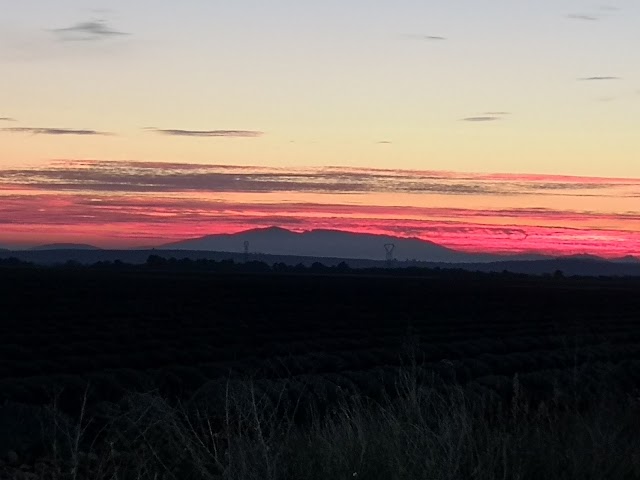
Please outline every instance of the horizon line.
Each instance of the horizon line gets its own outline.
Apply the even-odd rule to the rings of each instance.
[[[328,228],[293,229],[275,225],[264,227],[257,227],[230,232],[209,234],[186,238],[176,241],[168,240],[163,243],[139,247],[133,246],[115,248],[111,247],[101,247],[95,244],[91,244],[68,242],[61,242],[26,244],[17,249],[0,247],[0,254],[3,250],[13,252],[61,251],[110,252],[160,251],[169,252],[177,251],[188,252],[219,253],[242,255],[242,251],[235,252],[231,251],[171,248],[171,246],[185,242],[203,239],[210,237],[231,236],[260,231],[273,230],[281,230],[290,233],[301,234],[322,231],[344,233],[356,236],[383,237],[401,240],[414,240],[449,250],[454,254],[496,257],[496,259],[483,261],[479,260],[454,262],[407,259],[397,261],[414,261],[420,263],[464,264],[505,262],[510,260],[498,257],[540,256],[545,258],[521,261],[533,261],[589,257],[609,262],[621,259],[629,258],[640,260],[640,256],[631,254],[609,257],[588,252],[565,254],[552,254],[534,250],[514,252],[510,251],[499,251],[461,250],[449,247],[433,241],[414,236],[393,235],[381,233],[365,233],[352,230]],[[320,258],[352,260],[367,260],[384,262],[384,259],[368,258],[353,258],[338,256],[319,256],[296,254],[282,254],[263,252],[251,252],[252,255],[257,255],[283,257]],[[48,249],[42,247],[58,247]],[[63,246],[71,248],[59,248]]]

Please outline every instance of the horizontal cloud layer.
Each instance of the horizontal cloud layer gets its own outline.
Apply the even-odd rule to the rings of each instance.
[[[99,192],[137,192],[144,193],[182,191],[258,193],[263,192],[298,192],[343,194],[390,193],[459,195],[555,195],[559,196],[632,195],[627,187],[640,187],[640,180],[541,175],[469,174],[448,172],[342,168],[337,167],[286,169],[255,167],[168,163],[98,161],[63,162],[36,169],[14,169],[0,170],[0,183],[17,187],[29,187],[44,190]],[[592,192],[604,188],[617,188],[616,192]]]
[[[112,27],[104,20],[90,20],[92,21],[81,22],[65,28],[54,29],[53,32],[57,35],[60,40],[67,41],[89,41],[115,37],[126,36],[130,34],[117,30]]]
[[[213,233],[232,232],[254,227],[278,225],[297,230],[324,228],[418,237],[465,251],[571,253],[590,253],[612,256],[640,253],[640,213],[632,208],[640,197],[640,179],[397,170],[331,167],[294,169],[240,166],[141,162],[89,161],[60,161],[40,168],[0,170],[0,242],[18,241],[35,243],[38,239],[91,242],[106,246],[147,245]]]
[[[496,121],[501,119],[499,116],[495,115],[485,115],[481,116],[475,116],[463,118],[462,120],[468,122],[485,122]]]
[[[579,80],[584,81],[603,81],[618,80],[621,78],[614,76],[592,76],[590,77],[585,77],[579,78]]]
[[[172,129],[168,129],[149,128],[145,129],[158,134],[170,136],[197,137],[258,137],[263,135],[264,132],[248,130],[194,130]]]
[[[412,34],[406,36],[409,38],[411,38],[419,40],[434,41],[443,41],[447,39],[447,38],[442,36],[436,35],[413,34]]]
[[[568,14],[567,17],[568,18],[576,20],[591,21],[596,21],[600,18],[594,15],[584,14],[575,13],[573,14]]]
[[[2,128],[0,131],[11,133],[28,133],[36,135],[43,135],[62,136],[66,135],[87,136],[97,136],[114,135],[111,133],[98,131],[90,129],[80,129],[58,128],[23,127],[14,127],[10,128]]]

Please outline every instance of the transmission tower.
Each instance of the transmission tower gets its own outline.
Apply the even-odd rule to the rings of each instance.
[[[392,243],[389,243],[384,245],[385,250],[386,254],[386,259],[387,265],[391,265],[393,263],[394,259],[394,251],[396,246]]]
[[[249,241],[244,241],[244,262],[247,263],[248,263],[249,259],[249,248],[250,244]]]

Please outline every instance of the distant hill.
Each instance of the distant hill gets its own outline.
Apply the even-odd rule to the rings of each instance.
[[[397,261],[393,262],[393,268],[417,267],[449,269],[454,268],[470,271],[491,272],[499,272],[506,271],[531,275],[552,274],[559,270],[566,276],[578,275],[597,276],[640,276],[640,262],[613,262],[600,259],[595,260],[565,257],[564,258],[537,260],[515,260],[484,262],[467,262],[459,263],[443,262]],[[220,261],[231,260],[241,263],[246,259],[241,252],[220,252],[210,251],[149,249],[151,250],[46,250],[0,251],[0,260],[13,257],[20,260],[42,265],[59,265],[71,261],[87,265],[99,262],[113,262],[117,260],[132,264],[144,264],[150,255],[178,259],[187,258],[192,260],[205,259]],[[254,253],[249,255],[249,260],[263,262],[268,264],[283,263],[290,265],[302,264],[309,267],[316,261],[326,266],[336,266],[343,261],[353,268],[384,268],[388,264],[383,260],[354,259],[334,257],[293,256],[283,255],[271,255]]]
[[[614,260],[615,262],[622,263],[631,263],[640,264],[640,258],[635,257],[630,255],[623,257]]]
[[[28,250],[34,251],[55,250],[101,250],[100,248],[92,245],[85,244],[63,243],[57,243],[53,244],[49,244],[33,247]]]
[[[507,271],[534,275],[551,274],[559,270],[568,275],[640,276],[640,260],[632,255],[610,260],[591,255],[576,255],[557,258],[534,254],[526,255],[510,255],[471,254],[450,249],[431,242],[413,238],[400,238],[384,235],[361,234],[330,230],[315,230],[299,233],[276,227],[249,230],[234,234],[212,235],[169,244],[154,248],[119,250],[103,250],[91,245],[79,244],[54,244],[44,245],[28,250],[0,250],[0,259],[14,257],[21,260],[43,265],[63,264],[68,261],[84,264],[119,261],[134,264],[144,263],[151,254],[167,258],[208,259],[212,260],[259,261],[269,264],[280,263],[291,265],[301,264],[309,266],[316,262],[331,266],[344,262],[353,268],[385,267],[385,245],[392,242],[395,246],[393,266],[400,267],[456,268],[473,271],[494,272]],[[245,240],[249,242],[249,258],[243,254]]]
[[[402,238],[390,236],[317,229],[300,233],[277,227],[271,227],[250,230],[238,233],[212,235],[163,245],[158,249],[239,252],[243,250],[243,243],[248,240],[250,252],[273,255],[282,255],[380,260],[385,258],[385,244],[395,244],[394,258],[401,260],[408,260],[457,263],[464,262],[486,262],[505,259],[536,259],[545,257],[531,255],[527,256],[509,257],[484,254],[470,254],[447,248],[432,242],[414,238]]]
[[[506,261],[483,263],[451,265],[451,267],[461,268],[472,271],[489,272],[498,272],[505,271],[533,275],[553,274],[554,272],[559,271],[568,276],[640,276],[640,262],[620,261],[609,261],[596,257],[592,258],[561,257],[553,259],[530,261]]]

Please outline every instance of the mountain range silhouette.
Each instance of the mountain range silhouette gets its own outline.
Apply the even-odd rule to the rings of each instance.
[[[222,251],[235,252],[242,251],[244,242],[248,240],[250,252],[277,255],[289,255],[315,257],[334,257],[356,259],[385,259],[385,244],[395,244],[394,258],[401,260],[410,260],[453,263],[470,262],[486,262],[504,259],[530,260],[548,258],[541,255],[495,255],[479,253],[467,253],[454,250],[429,241],[416,238],[403,238],[386,235],[359,233],[325,229],[317,229],[301,232],[296,232],[278,227],[267,227],[231,234],[217,234],[166,244],[158,248],[182,250]]]
[[[309,266],[316,262],[332,267],[344,261],[353,268],[387,267],[385,244],[394,243],[394,266],[413,266],[433,268],[457,268],[474,271],[495,272],[506,271],[536,275],[552,273],[558,270],[570,275],[640,276],[640,260],[632,255],[610,260],[589,254],[565,256],[547,256],[540,254],[497,255],[493,254],[460,252],[422,239],[319,229],[302,232],[296,232],[278,227],[252,229],[236,233],[210,235],[152,247],[111,250],[84,244],[53,243],[27,249],[0,249],[0,259],[13,258],[42,265],[58,265],[70,261],[86,264],[120,261],[133,264],[143,264],[151,254],[167,258],[207,259],[211,260],[258,261],[269,264],[280,263],[291,265],[303,264]],[[249,258],[244,253],[245,241],[249,244]]]

